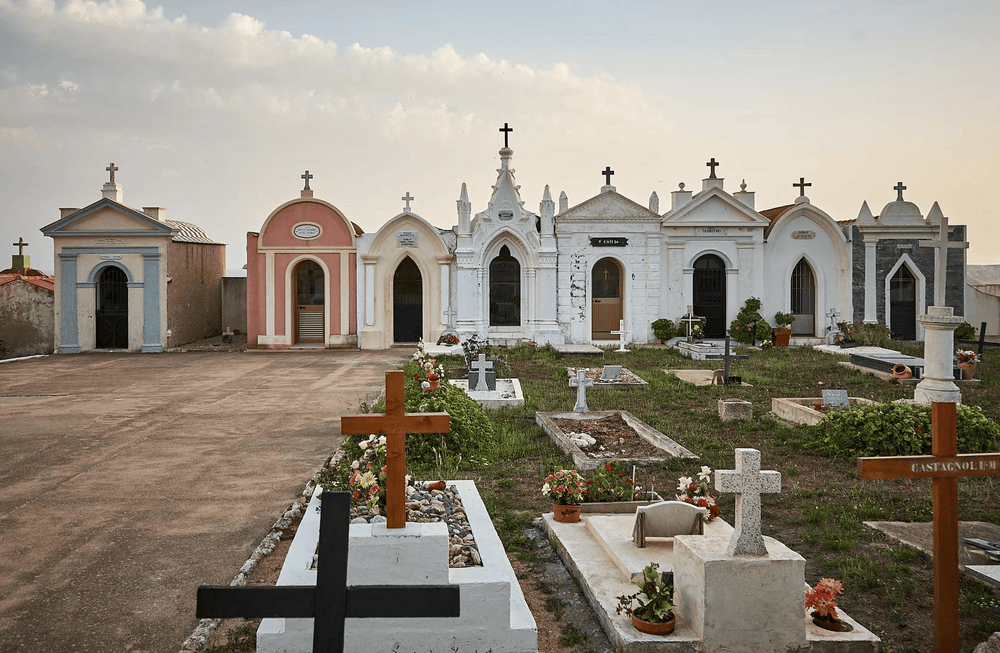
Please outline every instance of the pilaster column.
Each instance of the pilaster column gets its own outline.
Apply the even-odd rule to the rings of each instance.
[[[439,266],[440,280],[440,324],[447,326],[450,306],[450,264],[453,259],[453,255],[437,256],[436,260]]]
[[[871,324],[878,323],[877,312],[876,271],[876,250],[877,240],[870,240],[865,239],[865,277],[864,300],[865,309],[864,314],[864,322]]]
[[[63,254],[61,251],[58,255],[60,264],[58,278],[60,321],[60,332],[56,352],[61,354],[80,353],[78,323],[77,254]]]
[[[375,317],[375,266],[378,260],[378,255],[362,254],[361,258],[364,265],[365,283],[365,326],[370,327],[374,325]]]
[[[161,254],[157,253],[143,254],[143,342],[141,346],[141,352],[162,352],[164,344],[161,340],[161,322],[160,318],[161,312],[160,273]]]

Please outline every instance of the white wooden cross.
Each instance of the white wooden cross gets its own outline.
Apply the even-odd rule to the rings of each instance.
[[[689,339],[691,336],[691,330],[694,323],[700,323],[703,319],[693,315],[692,306],[689,305],[687,308],[687,314],[678,321],[686,323],[687,331],[686,335]]]
[[[577,387],[577,400],[574,408],[574,412],[586,413],[590,411],[586,401],[586,389],[594,386],[594,381],[586,376],[587,370],[583,368],[577,369],[577,377],[574,379],[570,379],[569,383],[570,387]]]
[[[769,555],[761,532],[761,505],[760,494],[765,493],[778,493],[781,489],[781,480],[780,473],[776,471],[761,471],[761,452],[751,448],[736,448],[735,453],[736,470],[716,470],[715,488],[718,492],[737,493],[735,505],[735,529],[726,552],[731,556],[742,555],[765,556]]]
[[[841,313],[834,308],[831,308],[829,312],[825,315],[830,319],[830,331],[833,332],[838,330],[837,322],[837,318]]]
[[[477,384],[474,390],[477,391],[490,391],[486,381],[486,370],[493,370],[493,362],[486,360],[486,354],[479,354],[478,359],[472,363],[470,371],[474,371],[477,372]]]
[[[619,325],[619,330],[609,332],[613,335],[619,335],[620,343],[619,348],[615,351],[624,353],[631,351],[627,349],[626,350],[625,345],[629,335],[624,326],[624,321],[625,320],[621,319]]]
[[[948,240],[948,233],[949,229],[947,217],[942,216],[940,220],[940,230],[938,239],[922,240],[918,241],[919,246],[936,248],[935,255],[935,306],[945,306],[945,293],[947,277],[947,250],[953,248],[968,249],[969,242],[952,242]]]

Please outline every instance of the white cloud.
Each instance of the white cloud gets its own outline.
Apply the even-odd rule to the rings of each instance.
[[[0,127],[0,143],[24,143],[36,140],[38,135],[32,127],[25,128]]]

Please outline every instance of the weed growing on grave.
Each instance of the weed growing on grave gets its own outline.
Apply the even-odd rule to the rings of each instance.
[[[583,633],[577,630],[573,624],[567,624],[558,639],[560,644],[567,647],[572,647],[586,639],[586,635]]]

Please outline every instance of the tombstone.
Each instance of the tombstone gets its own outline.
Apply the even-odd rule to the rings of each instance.
[[[761,471],[760,466],[761,453],[757,450],[746,448],[736,448],[736,470],[716,470],[716,491],[737,494],[735,510],[735,529],[727,551],[730,556],[745,555],[764,556],[768,554],[761,532],[761,507],[760,494],[765,493],[779,493],[781,488],[780,473],[775,471]]]
[[[632,533],[633,541],[638,548],[645,548],[645,537],[674,537],[678,535],[704,535],[704,516],[708,513],[708,509],[704,507],[699,507],[683,501],[664,501],[649,505],[636,507],[636,518]]]
[[[692,333],[691,331],[694,324],[699,324],[703,322],[705,318],[693,315],[692,307],[688,305],[688,312],[681,318],[677,321],[686,324],[686,336],[689,341],[692,339]]]
[[[835,344],[837,338],[841,333],[836,319],[840,316],[840,312],[833,308],[832,307],[825,317],[830,318],[830,324],[827,328],[826,344]]]
[[[478,359],[473,361],[469,368],[468,377],[468,384],[470,389],[477,392],[496,391],[496,373],[493,367],[493,362],[486,360],[485,354],[479,354]]]
[[[629,335],[624,325],[624,319],[620,320],[619,328],[616,332],[615,330],[609,332],[614,335],[619,335],[619,347],[615,352],[626,353],[630,351],[625,346]]]
[[[620,380],[621,377],[622,365],[605,365],[602,369],[601,381],[610,382],[616,382]]]
[[[823,405],[832,408],[840,408],[849,407],[850,402],[847,390],[839,389],[822,389],[822,397]]]
[[[573,410],[579,413],[586,413],[590,411],[586,401],[586,389],[594,386],[594,381],[586,377],[587,370],[582,368],[577,370],[577,378],[569,381],[569,386],[577,388],[577,400]]]

